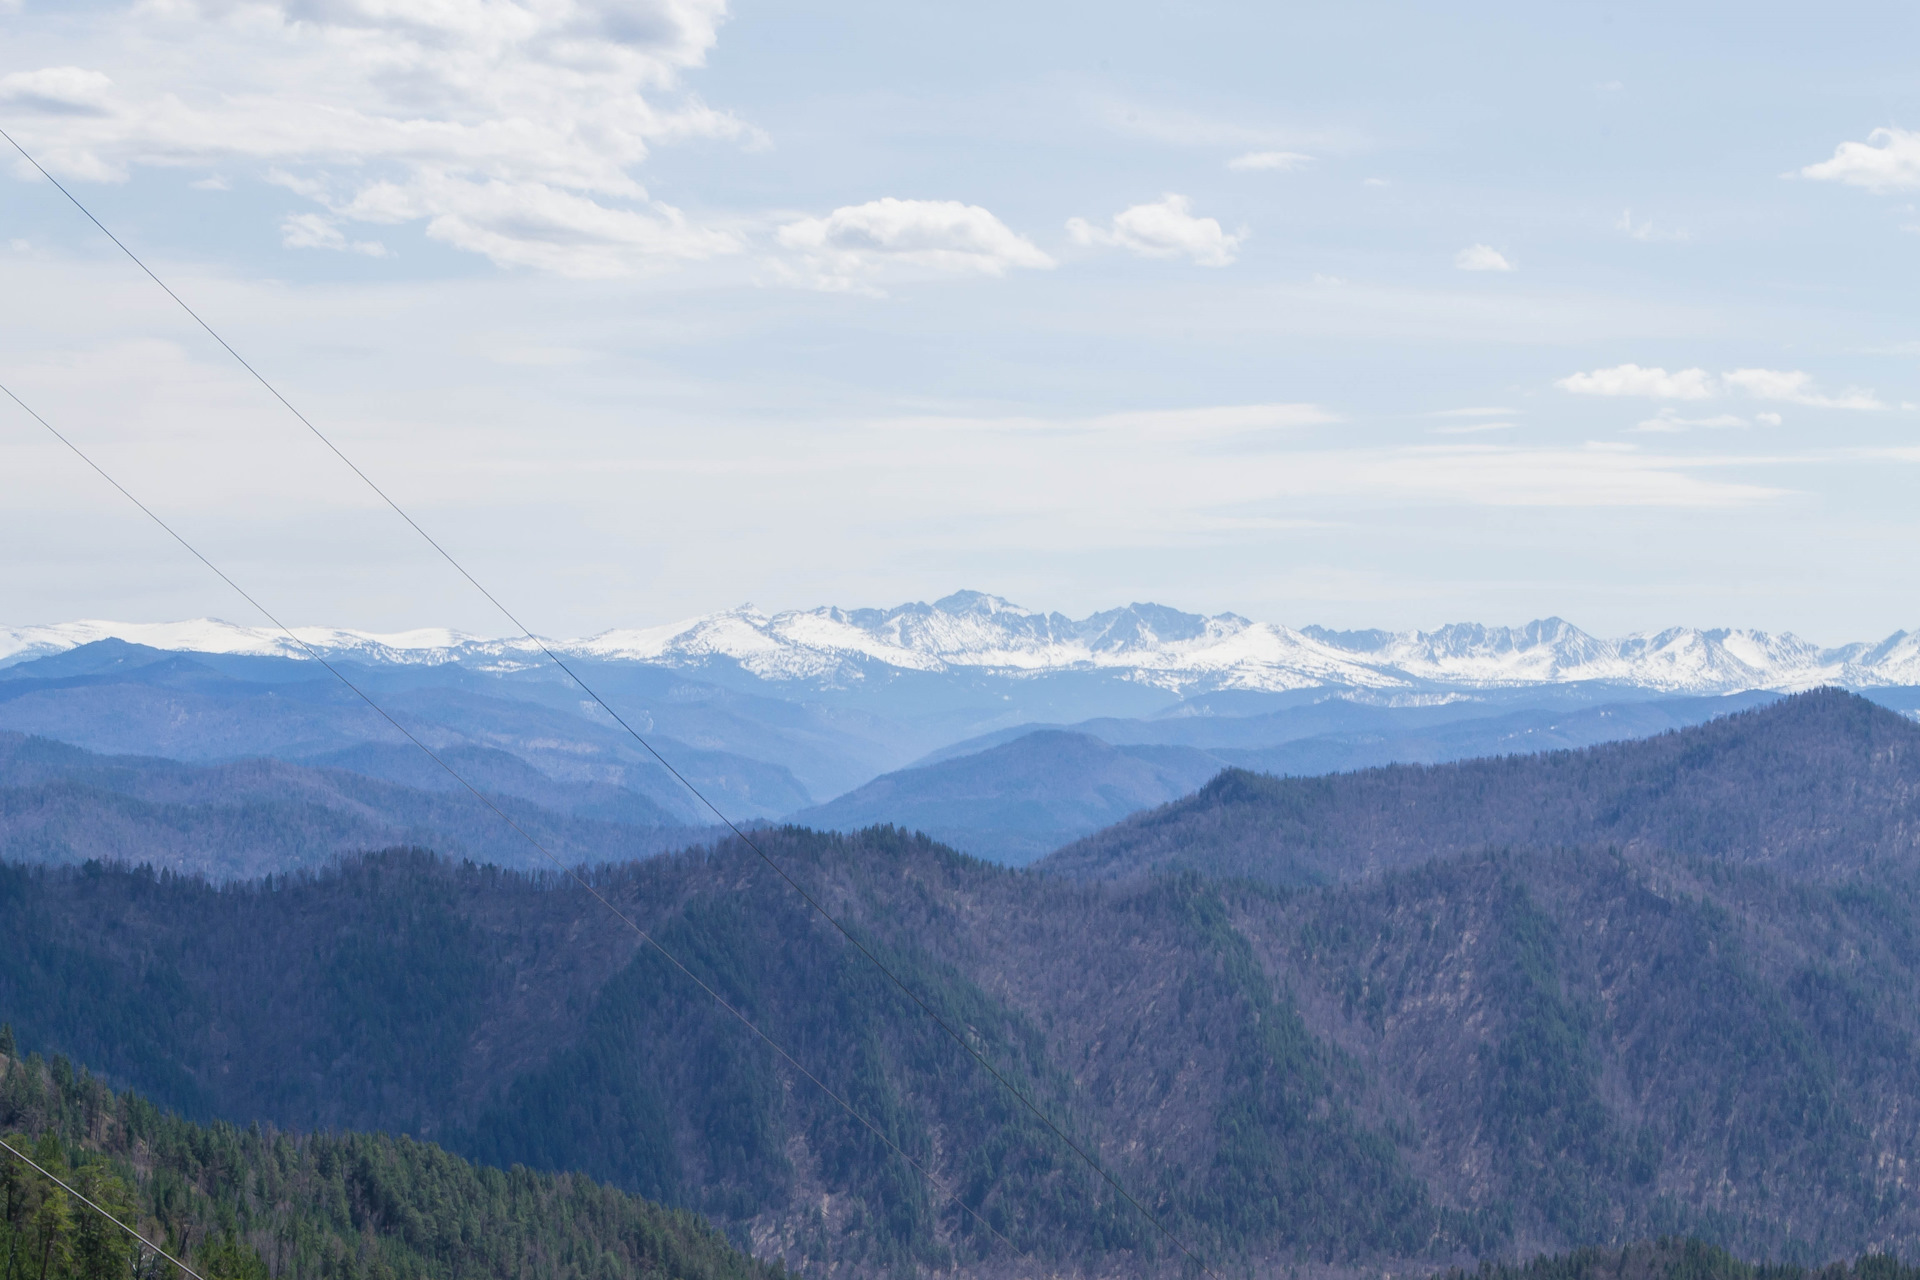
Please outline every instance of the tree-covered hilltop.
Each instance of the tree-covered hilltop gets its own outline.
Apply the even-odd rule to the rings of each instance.
[[[1235,769],[1223,773],[1195,794],[1127,819],[1054,852],[1037,865],[1055,875],[1112,879],[1181,869],[1292,886],[1351,880],[1491,847],[1612,846],[1772,867],[1794,877],[1835,879],[1889,864],[1912,866],[1920,856],[1920,724],[1837,688],[1822,689],[1657,737],[1538,755],[1514,755],[1430,766],[1398,765],[1322,777],[1273,777]]]
[[[297,1135],[260,1127],[191,1123],[130,1092],[116,1092],[63,1058],[18,1057],[11,1030],[0,1027],[0,1135],[79,1193],[213,1280],[779,1280],[784,1270],[747,1257],[700,1217],[594,1183],[584,1176],[478,1166],[412,1138],[356,1133]],[[0,1280],[180,1280],[177,1270],[24,1163],[0,1151]]]

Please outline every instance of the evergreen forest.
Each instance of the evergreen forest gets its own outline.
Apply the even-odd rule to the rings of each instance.
[[[659,1206],[577,1175],[482,1167],[408,1137],[355,1133],[293,1134],[258,1125],[193,1124],[128,1091],[116,1092],[63,1057],[19,1056],[10,1027],[0,1028],[0,1139],[33,1163],[0,1152],[0,1275],[7,1280],[181,1280],[179,1271],[148,1243],[185,1262],[206,1280],[398,1280],[779,1280],[783,1270],[751,1259],[695,1214]],[[138,1234],[122,1230],[86,1201]]]

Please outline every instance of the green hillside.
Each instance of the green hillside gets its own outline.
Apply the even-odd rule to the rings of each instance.
[[[63,1058],[17,1057],[10,1029],[0,1029],[0,1135],[85,1196],[213,1280],[456,1280],[481,1277],[521,1280],[777,1280],[784,1272],[740,1253],[704,1220],[571,1175],[475,1166],[431,1144],[400,1137],[350,1133],[294,1135],[258,1126],[196,1125],[75,1069]],[[179,1273],[20,1161],[0,1153],[0,1275],[12,1280],[160,1280]]]

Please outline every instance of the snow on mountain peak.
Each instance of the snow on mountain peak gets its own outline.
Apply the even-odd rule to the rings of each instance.
[[[547,642],[558,652],[587,659],[692,668],[725,661],[765,680],[845,685],[885,672],[984,669],[1010,675],[1087,670],[1183,692],[1229,689],[1273,691],[1321,687],[1371,690],[1378,696],[1421,697],[1445,690],[1601,681],[1665,692],[1717,693],[1760,688],[1789,689],[1831,683],[1853,686],[1920,684],[1920,633],[1899,632],[1881,642],[1822,649],[1790,634],[1679,628],[1604,640],[1554,616],[1513,628],[1460,622],[1429,631],[1336,631],[1254,622],[1235,614],[1200,615],[1140,602],[1077,619],[1027,609],[986,592],[960,591],[931,603],[915,602],[886,609],[825,607],[768,614],[748,605],[663,626],[611,630],[585,639]],[[108,638],[184,652],[306,657],[302,648],[272,630],[205,619],[177,623],[135,624],[90,621],[0,630],[0,662],[9,664]],[[501,670],[539,662],[537,647],[526,639],[488,640],[440,628],[389,634],[303,627],[299,638],[328,656],[377,663],[471,663]]]

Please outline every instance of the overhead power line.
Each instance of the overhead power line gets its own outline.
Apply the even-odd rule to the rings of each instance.
[[[5,1140],[0,1137],[0,1147],[50,1180],[88,1208],[94,1211],[140,1243],[184,1272],[193,1280],[205,1280],[202,1276],[170,1253],[149,1241],[131,1226],[121,1220]]]
[[[1017,1254],[1029,1256],[962,1199],[956,1191],[896,1143],[886,1132],[805,1066],[598,889],[577,869],[566,865],[484,793],[297,634],[75,444],[2,383],[2,392],[147,516],[169,536],[279,630],[295,642],[355,696],[402,735],[559,870],[584,889],[651,948],[729,1014],[939,1190]]]
[[[1214,1274],[1205,1261],[999,1069],[965,1036],[893,971],[770,854],[661,753],[567,663],[418,522],[175,291],[3,128],[0,134],[79,211],[320,442],[485,599],[674,778],[885,977],[928,1016],[983,1069],[1192,1262],[1210,1277]],[[316,659],[319,654],[301,642]]]

